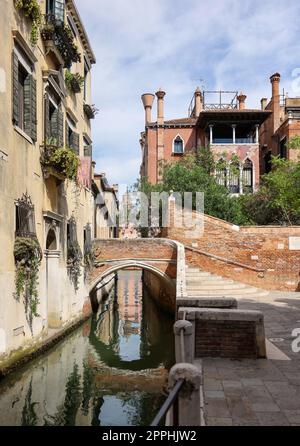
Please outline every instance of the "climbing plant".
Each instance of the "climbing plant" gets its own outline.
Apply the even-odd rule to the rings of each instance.
[[[79,280],[81,273],[82,254],[77,238],[77,227],[76,222],[74,217],[71,217],[69,221],[69,230],[67,244],[67,267],[69,276],[74,286],[74,289],[77,291],[79,287]]]
[[[14,255],[16,267],[15,280],[15,295],[17,300],[23,297],[27,319],[30,326],[32,329],[32,323],[33,317],[38,317],[37,307],[39,303],[38,294],[38,275],[42,257],[42,252],[38,241],[36,237],[16,237],[14,245]]]
[[[24,11],[25,16],[29,18],[30,19],[32,23],[31,28],[31,34],[30,39],[32,44],[36,44],[38,40],[39,30],[40,24],[41,26],[42,15],[40,7],[38,0],[16,0],[16,7],[19,9]]]

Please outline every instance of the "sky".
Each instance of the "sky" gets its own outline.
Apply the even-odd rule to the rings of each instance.
[[[142,93],[154,93],[161,87],[165,92],[165,119],[187,116],[189,104],[196,86],[207,90],[218,89],[243,91],[247,96],[247,106],[259,108],[261,97],[270,97],[269,76],[278,71],[282,77],[281,87],[291,96],[300,96],[300,58],[300,1],[293,0],[183,0],[75,0],[97,60],[92,70],[92,101],[100,111],[92,122],[94,155],[97,173],[106,172],[109,182],[132,185],[138,177],[141,159],[140,132],[144,130],[144,112],[141,100]],[[152,119],[156,121],[156,103],[153,104]]]

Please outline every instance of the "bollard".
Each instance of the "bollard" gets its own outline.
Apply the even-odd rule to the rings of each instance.
[[[175,344],[175,351],[176,363],[188,363],[192,364],[194,360],[194,353],[195,349],[194,344],[195,340],[194,331],[194,327],[192,323],[186,320],[179,320],[174,324]]]
[[[200,393],[200,388],[202,381],[201,369],[191,364],[181,363],[172,367],[169,376],[169,387],[173,388],[180,379],[184,379],[185,383],[181,389],[178,398],[178,416],[179,426],[201,426],[201,413],[200,408],[201,404]]]

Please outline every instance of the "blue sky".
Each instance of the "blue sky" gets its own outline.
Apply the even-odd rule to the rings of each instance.
[[[144,126],[144,113],[140,97],[145,92],[154,92],[161,88],[166,91],[165,104],[165,115],[168,119],[186,116],[189,103],[196,86],[204,84],[206,89],[242,90],[248,95],[247,106],[260,108],[260,97],[270,97],[269,76],[278,71],[282,76],[282,85],[293,97],[298,92],[293,91],[293,71],[300,66],[300,33],[299,28],[300,4],[298,0],[209,0],[75,0],[86,28],[98,62],[93,68],[93,101],[100,111],[93,123],[94,157],[97,163],[96,172],[106,172],[110,182],[132,184],[138,176],[141,154],[138,138]],[[155,121],[156,107],[154,103],[153,116]]]

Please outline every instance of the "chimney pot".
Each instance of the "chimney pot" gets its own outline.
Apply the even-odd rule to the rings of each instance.
[[[245,108],[245,101],[247,97],[243,92],[240,92],[240,93],[237,97],[239,110],[244,110]]]
[[[144,106],[145,112],[145,125],[146,125],[151,122],[151,115],[152,107],[154,99],[154,94],[150,93],[146,93],[141,96],[142,101]]]
[[[157,100],[157,123],[161,125],[164,123],[164,97],[166,93],[160,89],[156,92]]]
[[[261,110],[265,110],[266,108],[268,99],[266,98],[262,98],[261,101]]]
[[[201,91],[199,87],[198,86],[194,94],[195,103],[195,107],[194,112],[196,118],[198,118],[201,112],[203,107],[202,104],[202,95]]]

